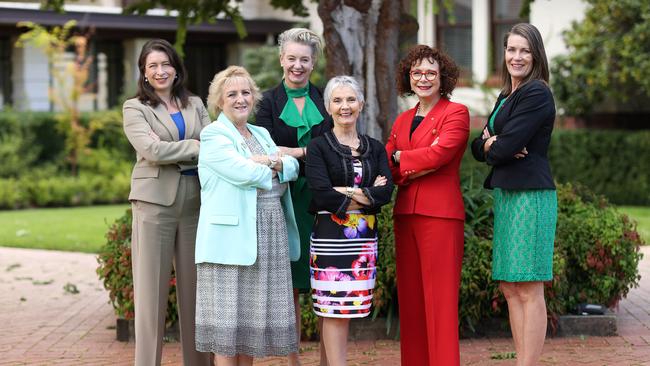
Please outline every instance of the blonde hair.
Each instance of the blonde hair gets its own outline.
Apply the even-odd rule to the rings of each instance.
[[[247,81],[251,90],[253,98],[253,105],[251,109],[254,113],[256,110],[259,102],[262,98],[262,95],[258,87],[246,69],[240,66],[230,66],[215,75],[210,85],[207,100],[207,104],[208,110],[217,116],[222,112],[222,105],[224,88],[229,81],[235,78],[241,78]]]
[[[278,36],[278,45],[280,57],[284,52],[284,48],[287,43],[293,42],[309,46],[312,51],[312,57],[315,64],[322,51],[322,43],[320,38],[317,34],[310,30],[305,28],[292,28],[285,31]]]

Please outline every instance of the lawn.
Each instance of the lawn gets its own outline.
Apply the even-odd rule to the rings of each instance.
[[[109,224],[122,215],[129,206],[125,205],[108,205],[100,206],[69,208],[51,208],[7,211],[0,211],[0,246],[47,249],[96,253],[105,242],[105,235]],[[637,230],[647,244],[650,244],[650,207],[624,206],[619,206],[618,210],[634,219],[638,224]]]
[[[130,205],[105,205],[101,206],[66,208],[50,208],[6,211],[0,211],[0,246],[46,249],[96,253],[106,240],[104,236],[110,223],[123,214]]]
[[[646,244],[650,244],[650,207],[634,206],[618,206],[619,211],[628,215],[637,222],[637,230],[645,242]]]

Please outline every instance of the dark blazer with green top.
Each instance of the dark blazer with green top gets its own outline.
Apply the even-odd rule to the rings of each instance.
[[[273,140],[278,146],[293,147],[298,147],[297,128],[287,125],[284,121],[279,118],[288,100],[288,97],[282,83],[264,92],[256,118],[255,124],[265,128],[269,131]],[[325,109],[323,100],[323,96],[320,90],[310,83],[309,96],[317,107],[324,119],[320,124],[312,127],[311,134],[312,139],[322,135],[333,127],[332,119]],[[304,176],[304,163],[300,160],[300,176]]]
[[[506,101],[498,112],[494,121],[492,135],[497,134],[497,139],[486,154],[483,149],[486,140],[479,136],[473,140],[471,147],[473,155],[478,161],[484,161],[493,168],[483,184],[487,188],[498,188],[515,190],[524,189],[555,189],[554,183],[547,155],[554,123],[556,110],[553,97],[549,88],[545,83],[539,80],[533,80],[520,87],[508,96],[501,94],[496,101],[494,109],[490,115],[494,113],[501,101],[507,97]],[[525,147],[529,153],[523,158],[516,159],[514,155]]]

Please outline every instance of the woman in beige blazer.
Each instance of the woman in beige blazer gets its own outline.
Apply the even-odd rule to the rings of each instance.
[[[133,213],[132,254],[135,300],[136,366],[160,365],[167,303],[172,264],[176,270],[179,317],[184,365],[211,365],[211,359],[208,354],[197,352],[195,348],[195,316],[196,272],[194,263],[196,230],[200,203],[200,189],[196,166],[200,145],[199,138],[202,128],[210,123],[209,116],[200,98],[191,95],[185,87],[186,71],[179,56],[167,41],[154,38],[143,46],[138,62],[140,72],[137,95],[123,104],[123,119],[125,134],[137,153],[137,160],[132,173],[130,199]]]

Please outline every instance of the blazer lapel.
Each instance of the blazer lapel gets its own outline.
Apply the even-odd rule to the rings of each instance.
[[[251,132],[255,137],[264,150],[266,154],[270,154],[273,149],[272,141],[271,141],[265,137],[267,136],[265,135],[260,131],[258,126],[249,126],[249,129]]]
[[[328,116],[328,114],[325,108],[323,98],[318,90],[314,85],[310,83],[310,88],[309,95],[312,100],[317,107],[324,119]]]
[[[168,132],[174,141],[179,141],[179,134],[178,129],[163,104],[159,104],[156,108],[152,108],[153,111],[157,118],[162,124]]]
[[[427,115],[418,127],[414,132],[411,139],[411,145],[421,147],[419,143],[426,141],[433,141],[432,135],[436,135],[439,134],[439,129],[440,119],[449,102],[446,98],[441,98]],[[437,131],[433,131],[435,127]],[[430,137],[429,139],[425,139],[426,137]]]
[[[288,97],[282,83],[280,83],[280,84],[275,90],[275,99],[276,107],[278,112],[278,116],[280,115],[284,108],[288,100]]]
[[[411,124],[417,110],[417,106],[403,115],[400,125],[396,133],[395,139],[396,141],[396,148],[399,150],[405,150],[412,149],[414,145],[413,144],[411,139],[409,139]]]
[[[240,152],[243,156],[248,157],[252,155],[252,153],[248,147],[240,133],[231,121],[227,118],[223,112],[218,116],[217,121],[226,127],[229,131],[236,149]]]

